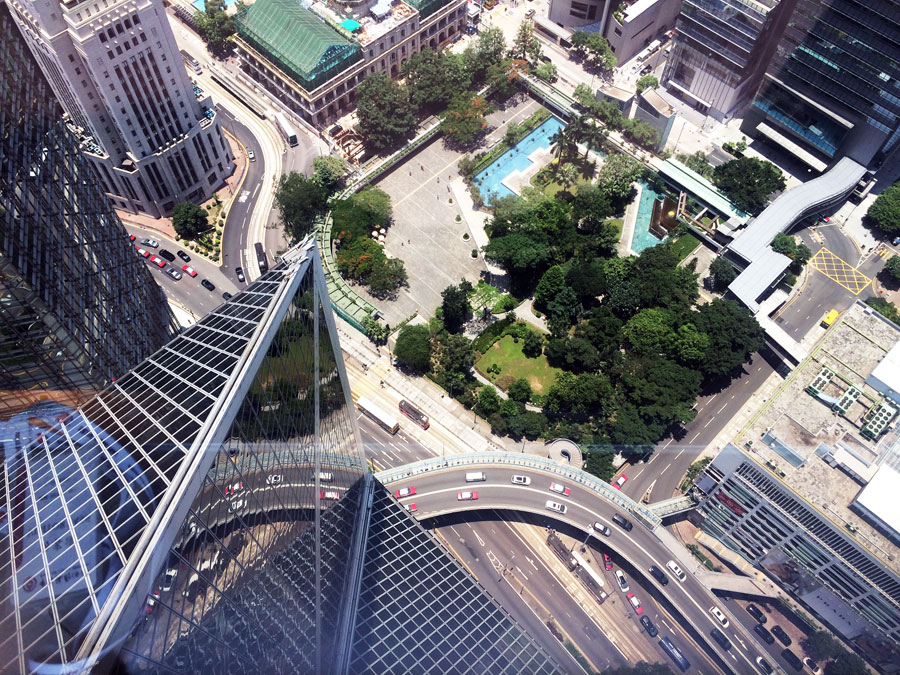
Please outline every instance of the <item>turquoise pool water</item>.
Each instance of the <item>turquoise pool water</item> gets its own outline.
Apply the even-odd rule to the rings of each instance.
[[[191,5],[200,11],[205,12],[205,0],[195,0]],[[224,0],[225,7],[228,7],[234,4],[238,0]]]
[[[649,226],[652,215],[653,201],[663,196],[656,192],[653,188],[643,181],[639,181],[641,188],[641,194],[631,247],[634,252],[639,254],[645,249],[660,243],[662,241],[649,231]]]
[[[557,118],[551,117],[521,140],[517,145],[506,152],[476,176],[474,182],[478,186],[485,204],[489,205],[492,198],[509,196],[515,194],[501,183],[513,171],[522,171],[528,168],[532,163],[527,157],[537,148],[550,148],[550,137],[564,126]]]

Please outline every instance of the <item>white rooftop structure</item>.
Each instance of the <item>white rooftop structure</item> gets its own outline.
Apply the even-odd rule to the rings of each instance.
[[[897,506],[897,496],[900,492],[900,474],[892,466],[883,465],[864,489],[859,493],[854,502],[856,509],[860,511],[883,527],[889,528],[893,533],[895,537],[900,537],[900,510]]]
[[[894,402],[900,404],[900,343],[896,343],[883,358],[867,378],[865,382],[880,393]]]

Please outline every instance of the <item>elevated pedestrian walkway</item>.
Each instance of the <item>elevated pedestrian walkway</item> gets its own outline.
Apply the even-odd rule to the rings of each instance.
[[[695,501],[689,496],[684,495],[682,496],[674,497],[649,504],[648,508],[655,513],[658,517],[663,518],[681,513],[693,509],[696,505]]]

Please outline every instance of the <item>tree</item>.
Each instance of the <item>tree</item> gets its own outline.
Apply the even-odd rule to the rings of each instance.
[[[341,157],[334,155],[324,155],[313,159],[313,179],[317,181],[325,190],[329,196],[335,193],[339,188],[343,186],[344,178],[348,171],[348,166],[346,161]]]
[[[689,364],[697,363],[706,358],[710,343],[709,336],[699,331],[692,323],[680,325],[670,339],[669,350],[679,362]]]
[[[455,98],[447,110],[441,123],[441,128],[443,132],[461,146],[469,145],[479,137],[486,127],[486,120],[485,115],[488,111],[488,104],[485,99],[479,96],[462,95]]]
[[[782,233],[777,233],[773,239],[771,247],[774,251],[792,258],[797,254],[797,245],[796,240],[792,236]]]
[[[523,378],[519,378],[510,385],[507,392],[510,399],[524,404],[530,400],[532,393],[531,387],[528,381]]]
[[[478,392],[477,401],[475,405],[475,411],[483,417],[487,418],[500,411],[501,404],[501,400],[496,390],[493,386],[483,386]]]
[[[438,52],[431,49],[426,49],[413,55],[402,65],[402,72],[405,79],[405,86],[410,95],[413,106],[420,110],[433,110],[445,107],[450,101],[464,93],[470,84],[470,80],[463,67],[462,61],[453,52]]]
[[[359,122],[358,126],[361,133],[369,144],[378,152],[393,148],[409,137],[417,127],[413,108],[406,88],[392,80],[385,73],[374,73],[367,76],[357,88],[356,109]]]
[[[716,167],[713,172],[713,181],[718,188],[724,192],[738,208],[753,215],[757,215],[767,205],[770,194],[785,189],[785,180],[780,170],[770,162],[753,157],[741,157]]]
[[[312,230],[315,219],[324,212],[328,197],[325,189],[320,182],[314,179],[308,179],[303,174],[293,171],[280,177],[274,200],[280,214],[285,233],[292,242],[296,242],[302,239]]]
[[[509,53],[513,59],[529,60],[536,63],[542,53],[541,45],[538,39],[534,35],[533,24],[529,21],[523,21],[518,28]]]
[[[205,5],[205,10],[196,12],[194,17],[198,30],[212,53],[219,57],[224,57],[229,50],[232,36],[236,33],[236,27],[233,17],[227,14],[224,0],[209,0]]]
[[[651,356],[661,354],[672,339],[674,318],[672,314],[667,310],[659,308],[648,308],[641,310],[626,323],[622,331],[623,336],[628,342],[636,353]]]
[[[565,286],[565,274],[559,265],[554,265],[547,270],[541,278],[535,290],[534,297],[535,304],[541,307],[546,307],[547,303],[553,300],[556,296]]]
[[[574,323],[581,312],[582,308],[579,300],[573,289],[566,286],[557,294],[553,300],[548,303],[547,307],[551,317],[551,321],[555,320],[561,323],[565,330]]]
[[[365,282],[368,286],[371,293],[377,298],[382,299],[395,296],[399,287],[407,283],[408,278],[403,261],[395,258],[387,259],[382,252],[382,257],[377,265],[375,265]]]
[[[834,660],[826,664],[824,671],[824,675],[867,675],[869,672],[863,659],[857,655],[852,653],[844,652]]]
[[[706,155],[703,151],[697,151],[691,155],[683,154],[677,154],[676,159],[692,170],[711,181],[713,177],[714,168],[709,162]]]
[[[617,58],[609,46],[608,41],[597,33],[589,33],[582,31],[575,31],[570,39],[576,54],[588,61],[588,65],[603,70],[612,70],[617,64]]]
[[[541,336],[533,331],[529,330],[524,339],[522,351],[525,356],[529,358],[535,358],[541,355],[543,350],[543,340]]]
[[[535,76],[547,82],[554,82],[557,78],[557,68],[552,62],[542,62],[535,68],[533,72]]]
[[[369,225],[380,228],[385,226],[390,222],[392,211],[390,196],[384,191],[379,188],[371,187],[367,187],[359,192],[351,198],[352,204],[361,209],[364,215],[368,220],[366,230],[369,231]]]
[[[471,367],[474,362],[474,351],[471,340],[462,335],[448,334],[442,340],[440,344],[440,353],[438,359],[438,364],[443,374],[445,385],[449,387],[453,383],[457,383],[461,386],[469,374]]]
[[[750,355],[764,346],[764,332],[756,320],[746,308],[734,301],[716,297],[712,302],[701,306],[695,316],[694,324],[698,330],[706,334],[710,340],[706,358],[699,366],[707,375],[725,375],[749,361]]]
[[[585,458],[584,470],[588,473],[596,476],[602,480],[609,482],[614,475],[615,471],[613,464],[613,460],[616,453],[615,449],[609,445],[602,445],[589,448],[583,451]]]
[[[363,319],[363,327],[366,335],[374,344],[384,344],[387,340],[389,333],[389,327],[380,323],[376,318],[369,314]]]
[[[893,233],[900,230],[900,183],[895,183],[883,191],[870,206],[866,215],[869,220],[886,233]]]
[[[836,658],[845,651],[840,642],[828,631],[815,628],[809,632],[807,636],[802,642],[803,649],[813,660],[820,661]]]
[[[865,299],[865,303],[894,323],[900,324],[900,313],[895,305],[889,301],[879,296],[871,296]]]
[[[593,90],[588,85],[581,83],[576,86],[572,97],[583,107],[589,109],[595,104],[597,100]]]
[[[613,201],[620,201],[628,198],[631,194],[633,183],[638,180],[643,172],[643,165],[624,154],[615,153],[606,157],[598,173],[597,184]]]
[[[442,318],[446,329],[452,333],[458,333],[471,310],[471,307],[468,300],[466,286],[471,291],[471,284],[465,281],[458,285],[453,285],[449,286],[442,291]]]
[[[900,256],[894,254],[885,264],[884,268],[893,279],[900,281]]]
[[[579,176],[579,168],[574,164],[568,162],[559,167],[556,177],[557,181],[565,191],[577,184]]]
[[[577,146],[575,139],[568,126],[559,129],[550,137],[551,149],[557,160],[557,170],[565,161],[568,158],[576,152]]]
[[[181,202],[175,206],[172,215],[172,226],[178,236],[185,239],[194,239],[203,232],[209,229],[208,212],[201,207],[191,202]]]
[[[429,370],[431,357],[430,334],[428,327],[423,325],[405,325],[398,335],[394,349],[394,355],[399,361],[418,373],[423,373]]]
[[[475,51],[479,61],[485,71],[489,66],[502,64],[507,48],[505,38],[502,29],[498,27],[493,27],[489,28],[482,28],[479,32],[478,39],[475,46]]]
[[[709,270],[711,283],[713,290],[724,292],[730,284],[737,276],[737,272],[732,263],[725,258],[720,256],[715,259],[710,265]]]
[[[659,85],[658,78],[651,74],[647,74],[638,79],[636,86],[636,91],[638,95],[649,89],[656,89]]]

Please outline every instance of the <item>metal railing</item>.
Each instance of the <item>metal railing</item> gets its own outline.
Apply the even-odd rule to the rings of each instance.
[[[479,465],[484,466],[499,465],[516,466],[539,470],[567,479],[591,490],[608,501],[636,516],[644,526],[653,531],[661,524],[661,518],[649,508],[631,499],[602,480],[581,470],[561,465],[550,459],[533,455],[505,452],[482,452],[427,459],[375,473],[376,479],[383,484],[387,484],[421,474],[458,467]]]

